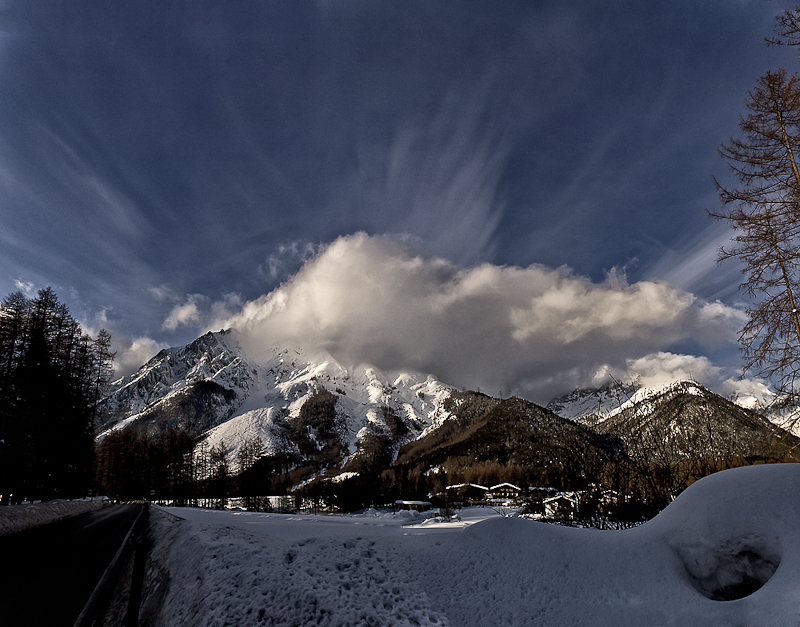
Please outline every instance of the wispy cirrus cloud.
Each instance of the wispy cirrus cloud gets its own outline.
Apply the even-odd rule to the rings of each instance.
[[[29,281],[23,281],[19,279],[14,279],[14,284],[16,288],[27,296],[33,296],[35,289],[34,283]]]
[[[315,256],[321,250],[321,246],[315,245],[310,242],[297,240],[292,242],[279,244],[274,252],[270,253],[264,265],[260,266],[259,271],[274,281],[280,281],[287,278]]]
[[[343,190],[338,205],[347,213],[355,212],[357,223],[374,234],[389,233],[406,237],[430,253],[447,258],[457,263],[470,263],[490,257],[496,245],[496,232],[503,215],[503,202],[499,194],[499,185],[511,147],[502,127],[485,123],[490,111],[489,97],[492,79],[488,78],[481,83],[471,86],[469,94],[449,93],[436,111],[426,116],[419,115],[402,120],[384,142],[363,143],[359,148],[357,166]]]

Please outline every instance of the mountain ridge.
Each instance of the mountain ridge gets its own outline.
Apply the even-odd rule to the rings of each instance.
[[[391,377],[374,366],[363,364],[349,370],[325,353],[322,360],[312,360],[300,349],[276,348],[268,352],[266,359],[256,362],[249,360],[234,330],[207,333],[188,345],[162,350],[135,373],[114,383],[102,406],[110,416],[102,425],[100,437],[112,430],[130,427],[155,434],[169,428],[178,427],[205,441],[209,446],[222,445],[233,458],[248,439],[261,438],[266,453],[299,452],[285,437],[287,424],[298,421],[303,407],[314,395],[323,391],[335,395],[339,427],[337,433],[346,457],[357,452],[361,440],[389,432],[403,432],[406,438],[414,437],[444,419],[441,403],[453,389],[431,376],[406,371]],[[193,412],[194,406],[205,401],[204,412]],[[393,427],[395,419],[401,420],[403,428]]]
[[[699,468],[712,468],[715,456],[729,465],[792,456],[796,442],[762,417],[714,393],[694,381],[679,381],[647,389],[637,383],[579,390],[552,400],[546,408],[518,398],[500,399],[446,385],[432,375],[409,372],[386,373],[367,363],[346,369],[325,351],[316,351],[312,357],[301,349],[278,347],[262,352],[259,362],[249,358],[234,330],[207,333],[185,346],[162,350],[132,375],[116,382],[103,404],[109,415],[98,438],[127,427],[155,437],[174,430],[194,439],[195,445],[219,451],[235,465],[241,454],[265,458],[264,469],[274,463],[303,483],[317,477],[344,478],[396,468],[402,477],[417,476],[445,466],[453,476],[498,476],[535,482],[580,483],[614,465],[638,465],[636,472],[648,472],[655,466],[679,468],[689,458]]]

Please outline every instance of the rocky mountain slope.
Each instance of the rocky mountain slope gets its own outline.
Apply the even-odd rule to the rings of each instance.
[[[476,392],[453,392],[442,406],[450,415],[437,427],[400,449],[396,464],[424,468],[434,467],[444,464],[447,472],[463,478],[470,468],[489,462],[518,468],[525,483],[536,485],[569,485],[577,479],[601,468],[603,464],[618,455],[621,449],[618,439],[612,435],[600,435],[579,423],[567,420],[540,406],[516,397],[503,400],[492,398]]]
[[[233,459],[243,446],[259,437],[264,454],[289,453],[306,457],[332,447],[339,451],[328,462],[340,463],[358,451],[362,444],[383,442],[392,460],[398,449],[447,417],[441,403],[451,394],[451,389],[431,376],[403,372],[392,377],[367,364],[347,370],[327,354],[312,359],[299,350],[276,348],[258,362],[250,360],[240,345],[235,330],[205,334],[187,346],[163,350],[132,375],[114,383],[104,403],[107,417],[100,436],[114,429],[133,428],[155,435],[175,428],[202,439],[209,446],[222,445]]]
[[[132,375],[115,383],[104,402],[106,419],[99,437],[124,427],[155,436],[174,430],[191,435],[203,446],[224,451],[233,462],[241,452],[284,459],[290,467],[307,466],[315,473],[342,474],[377,471],[395,464],[421,473],[445,463],[465,468],[489,463],[525,468],[528,475],[541,473],[540,481],[551,481],[547,472],[574,477],[619,456],[672,466],[688,459],[714,459],[725,465],[796,458],[800,440],[756,413],[739,406],[688,380],[657,388],[639,388],[635,384],[608,386],[595,390],[579,390],[553,401],[546,409],[518,398],[502,400],[473,392],[457,391],[429,375],[402,372],[390,375],[366,364],[347,369],[322,350],[312,357],[299,350],[275,347],[256,362],[241,348],[236,331],[208,333],[186,346],[163,350]]]
[[[620,438],[631,456],[646,456],[661,463],[673,464],[686,459],[712,459],[726,463],[783,460],[797,457],[796,451],[800,451],[800,440],[762,416],[714,393],[694,381],[678,381],[660,388],[641,388],[622,404],[604,414],[594,413],[582,416],[579,420],[599,433],[613,435]]]
[[[600,420],[629,400],[641,387],[637,382],[623,383],[614,381],[598,388],[581,388],[559,397],[552,399],[545,408],[568,420],[585,419]]]
[[[256,382],[257,370],[250,366],[241,355],[234,333],[207,333],[186,346],[162,350],[132,375],[113,383],[101,408],[106,418],[100,430],[130,426],[156,433],[173,427],[197,435],[228,419],[249,396]]]

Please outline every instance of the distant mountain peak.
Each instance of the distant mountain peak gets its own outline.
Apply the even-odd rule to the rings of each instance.
[[[598,419],[604,418],[612,411],[617,409],[629,400],[641,387],[637,380],[626,383],[613,381],[596,388],[582,388],[576,389],[569,393],[553,399],[546,405],[547,409],[566,419],[575,420],[592,416]]]
[[[312,359],[300,348],[278,347],[262,352],[259,360],[250,359],[240,345],[238,333],[234,330],[207,333],[187,345],[162,350],[135,373],[116,382],[104,402],[109,418],[102,427],[104,434],[114,429],[133,427],[153,434],[175,428],[203,438],[210,447],[222,443],[233,458],[248,439],[260,438],[266,451],[299,454],[298,440],[290,437],[297,423],[316,430],[302,410],[315,395],[327,394],[318,417],[336,425],[327,437],[338,439],[343,458],[336,461],[344,464],[365,442],[379,440],[396,454],[398,448],[447,416],[441,405],[453,389],[431,375],[412,372],[388,374],[367,363],[347,369],[325,351],[319,351]]]
[[[744,460],[769,460],[782,459],[791,454],[800,443],[797,438],[772,423],[768,419],[717,394],[695,381],[680,380],[661,387],[638,390],[630,400],[594,426],[597,431],[619,437],[636,451],[647,449],[674,459],[706,457],[733,463]]]

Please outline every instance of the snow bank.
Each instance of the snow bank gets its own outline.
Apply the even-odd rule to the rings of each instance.
[[[717,474],[693,485],[655,519],[640,527],[624,531],[603,531],[550,526],[517,519],[497,519],[468,529],[448,545],[429,547],[424,564],[429,582],[425,591],[434,604],[442,609],[454,625],[490,625],[499,612],[505,624],[617,626],[621,625],[740,626],[797,626],[800,622],[800,466],[796,465],[747,467]],[[738,589],[762,583],[763,587],[739,600],[714,600]],[[448,579],[447,573],[460,572],[460,577]]]
[[[31,504],[24,504],[0,507],[0,535],[17,532],[73,515],[102,508],[106,504],[102,498],[68,501],[60,500]]]
[[[404,560],[400,547],[389,541],[407,515],[385,525],[378,523],[361,525],[357,518],[319,517],[319,523],[300,516],[239,517],[223,512],[182,511],[192,522],[180,520],[154,507],[151,516],[156,538],[148,567],[142,616],[150,625],[338,625],[347,627],[361,625],[447,625],[446,618],[421,594],[415,574],[401,567]]]
[[[800,625],[800,464],[740,468],[719,473],[694,484],[653,521],[626,531],[603,531],[562,527],[498,515],[489,508],[466,508],[459,522],[420,525],[420,519],[371,511],[361,516],[294,516],[170,509],[185,521],[156,508],[153,512],[155,544],[148,572],[152,625],[451,625],[456,626],[535,625],[540,626],[590,625],[594,627],[636,625],[789,627]]]

